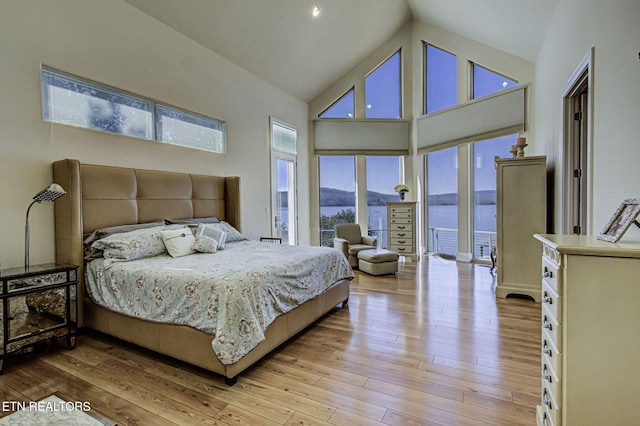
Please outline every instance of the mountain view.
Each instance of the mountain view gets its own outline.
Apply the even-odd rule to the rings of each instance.
[[[320,194],[321,206],[346,206],[355,205],[355,193],[351,191],[346,191],[330,188],[321,187]],[[458,193],[448,193],[446,194],[436,194],[430,195],[428,201],[429,205],[457,205]],[[368,205],[378,205],[383,206],[386,202],[393,201],[399,201],[399,196],[396,194],[387,194],[370,191],[368,191]],[[475,192],[476,204],[485,205],[492,205],[496,203],[496,190],[485,190]]]

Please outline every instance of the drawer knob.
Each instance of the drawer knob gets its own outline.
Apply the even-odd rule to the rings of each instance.
[[[547,393],[546,388],[543,392],[542,399],[543,404],[547,406],[551,409],[552,409],[552,403],[547,397]]]
[[[550,271],[545,265],[543,272],[543,277],[547,278],[551,278],[553,276],[552,271]]]

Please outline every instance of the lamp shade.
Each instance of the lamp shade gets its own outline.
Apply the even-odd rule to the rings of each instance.
[[[39,203],[44,201],[48,202],[52,202],[56,200],[62,196],[66,194],[66,192],[60,185],[56,183],[52,183],[50,186],[44,189],[38,193],[33,197],[33,200]]]

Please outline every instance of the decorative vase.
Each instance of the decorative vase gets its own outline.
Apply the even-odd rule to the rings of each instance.
[[[405,197],[405,193],[407,192],[403,191],[400,191],[399,193],[400,201],[404,201]]]

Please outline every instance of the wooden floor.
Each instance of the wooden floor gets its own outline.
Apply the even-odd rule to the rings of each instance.
[[[372,277],[356,271],[348,307],[329,314],[243,374],[234,387],[227,387],[221,377],[90,332],[79,337],[76,349],[56,348],[5,361],[5,373],[0,378],[0,400],[5,401],[36,401],[53,393],[69,401],[89,401],[92,408],[124,425],[194,425],[198,424],[243,425],[485,425],[535,425],[535,407],[540,398],[540,303],[516,299],[496,299],[494,293],[495,281],[486,266],[460,263],[435,257],[426,257],[423,261],[402,263],[396,276]]]

